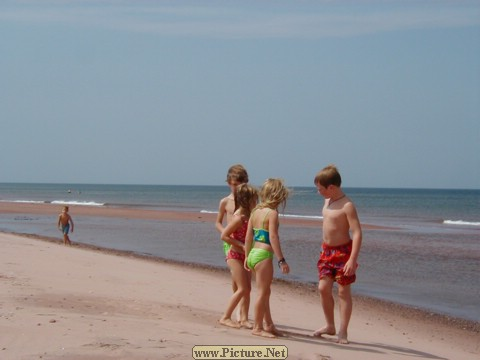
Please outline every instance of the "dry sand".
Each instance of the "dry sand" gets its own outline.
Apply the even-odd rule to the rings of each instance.
[[[196,345],[286,345],[289,359],[452,359],[479,359],[479,329],[445,321],[399,307],[394,307],[362,299],[356,299],[349,335],[351,343],[347,345],[336,344],[332,339],[313,338],[310,334],[322,324],[321,306],[315,291],[276,282],[272,289],[272,312],[278,328],[286,332],[286,336],[278,339],[264,339],[251,335],[249,330],[237,330],[220,326],[217,322],[230,295],[230,280],[228,272],[168,263],[105,251],[97,251],[77,246],[69,247],[61,245],[59,241],[43,241],[30,237],[0,233],[0,258],[0,359],[192,359],[192,348]]]

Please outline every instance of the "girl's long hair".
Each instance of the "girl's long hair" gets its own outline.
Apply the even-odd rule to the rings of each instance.
[[[289,195],[289,190],[286,188],[282,179],[268,178],[264,183],[260,191],[260,195],[261,201],[257,208],[266,208],[277,209],[282,204],[284,209]]]
[[[257,189],[250,185],[246,184],[241,184],[236,187],[234,195],[235,211],[241,208],[246,216],[249,217],[251,212],[251,204],[253,199],[258,199],[258,193]]]

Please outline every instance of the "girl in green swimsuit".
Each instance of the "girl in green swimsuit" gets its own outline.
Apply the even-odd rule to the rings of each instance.
[[[267,179],[260,190],[261,203],[252,211],[248,225],[245,244],[245,253],[249,255],[246,257],[244,265],[246,270],[255,272],[258,296],[255,305],[255,319],[254,328],[251,334],[272,338],[279,334],[275,328],[271,315],[269,302],[270,296],[270,289],[273,278],[274,271],[273,264],[273,254],[279,259],[278,264],[283,274],[289,274],[289,267],[284,257],[281,249],[278,231],[279,222],[278,217],[278,208],[281,204],[285,207],[289,192],[281,179]]]

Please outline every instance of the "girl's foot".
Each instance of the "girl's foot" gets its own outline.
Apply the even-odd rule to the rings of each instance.
[[[253,329],[253,327],[252,323],[247,320],[242,320],[244,321],[240,321],[240,326],[243,328],[249,329]]]
[[[282,337],[283,335],[283,333],[282,333],[276,329],[276,327],[272,324],[270,325],[266,325],[265,327],[265,331],[270,333],[274,335],[276,337]]]
[[[339,332],[338,336],[337,343],[342,344],[348,344],[349,342],[347,338],[347,333],[341,333]]]
[[[275,338],[277,337],[273,334],[262,329],[254,329],[252,332],[253,335],[260,336],[268,338]]]
[[[335,335],[336,333],[335,327],[329,326],[325,326],[315,331],[313,334],[314,337],[320,337],[323,335]]]
[[[223,319],[223,318],[219,320],[219,322],[220,324],[228,327],[239,329],[241,326],[240,324],[236,322],[231,319]]]

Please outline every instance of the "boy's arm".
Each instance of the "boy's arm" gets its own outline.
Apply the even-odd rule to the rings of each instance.
[[[73,220],[71,216],[69,216],[69,219],[71,227],[71,231],[73,234],[74,230],[74,224]]]
[[[347,218],[351,234],[352,240],[352,251],[349,259],[345,265],[344,270],[344,275],[349,276],[355,274],[357,266],[357,262],[362,242],[362,233],[361,226],[356,209],[352,202],[345,205],[345,211]]]
[[[57,226],[60,230],[61,227],[61,213],[58,217]]]
[[[227,202],[225,198],[224,198],[220,201],[219,205],[219,209],[216,220],[215,225],[216,228],[219,233],[222,233],[224,229],[223,224],[223,220],[226,210],[226,206]]]

